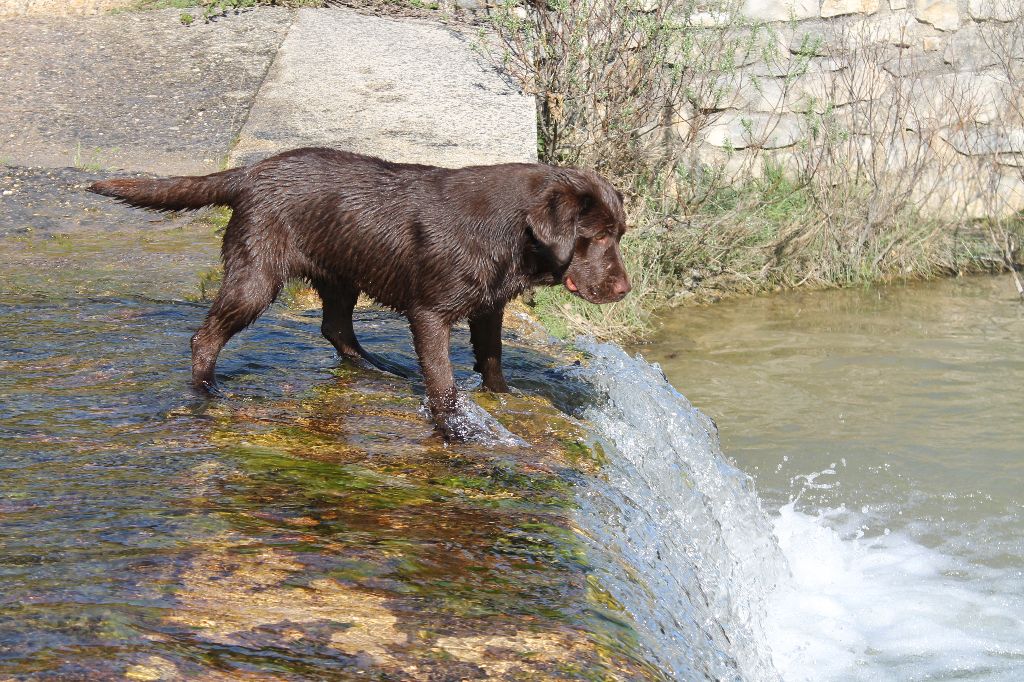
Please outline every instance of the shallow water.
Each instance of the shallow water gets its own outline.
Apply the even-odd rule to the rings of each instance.
[[[1013,432],[999,426],[1021,414],[1019,389],[988,405],[973,389],[1020,385],[1019,308],[986,293],[993,280],[973,280],[928,308],[884,314],[860,292],[759,300],[679,313],[686,327],[656,349],[690,362],[673,382],[719,420],[734,467],[724,458],[716,427],[650,365],[614,346],[582,342],[573,350],[509,336],[506,351],[513,396],[474,395],[474,400],[528,444],[442,445],[426,420],[406,323],[393,314],[360,310],[356,328],[365,344],[408,379],[340,364],[318,332],[319,314],[277,306],[226,348],[218,369],[224,394],[208,400],[188,391],[188,339],[207,308],[191,301],[201,274],[216,262],[217,239],[210,225],[103,207],[81,196],[80,208],[0,212],[0,323],[0,673],[20,679],[568,679],[797,680],[802,679],[1019,678],[1022,654],[1019,481]],[[806,339],[784,315],[757,320],[781,300],[825,302],[841,301],[817,316],[832,344]],[[920,366],[933,371],[922,397],[902,408],[898,384],[857,394],[860,379],[918,381]],[[465,328],[457,330],[453,351],[460,386],[476,387]],[[941,441],[892,457],[907,420]],[[819,413],[837,396],[844,401],[843,418],[830,421]],[[925,315],[924,331],[901,341],[906,319]],[[879,335],[890,350],[883,368],[873,366]],[[947,490],[933,472],[961,466]],[[953,425],[988,423],[970,439]],[[715,386],[730,401],[722,411],[709,399]],[[953,445],[983,459],[956,458]],[[761,499],[744,469],[757,477]]]
[[[415,383],[375,372],[342,368],[318,336],[315,316],[271,314],[225,353],[220,372],[226,395],[209,401],[187,390],[187,339],[205,307],[186,303],[116,299],[50,301],[10,297],[0,307],[2,370],[0,374],[0,547],[0,669],[13,674],[105,679],[127,674],[166,680],[214,674],[275,673],[289,679],[373,670],[390,680],[415,662],[423,674],[472,676],[503,668],[481,656],[491,635],[508,657],[534,656],[523,674],[573,680],[561,668],[604,666],[588,657],[584,644],[602,648],[610,669],[644,669],[643,660],[632,660],[618,606],[592,601],[578,542],[564,528],[574,472],[556,453],[576,432],[559,432],[557,412],[523,395],[489,405],[491,411],[531,438],[532,448],[443,447],[423,417]],[[357,321],[369,345],[381,347],[388,359],[414,371],[404,323],[385,313],[364,312]],[[509,348],[511,374],[543,375],[551,361],[530,351]],[[464,342],[456,354],[463,383],[473,383]],[[530,418],[544,427],[531,432]],[[516,632],[526,621],[529,636]]]
[[[670,380],[718,424],[725,453],[754,478],[792,573],[768,599],[765,635],[777,668],[786,679],[1022,679],[1024,670],[1024,311],[1008,277],[986,277],[875,289],[797,293],[674,311],[653,345],[639,349],[647,359],[659,362]]]
[[[107,244],[94,235],[55,239],[30,235],[6,242],[0,264],[0,677],[20,679],[382,679],[457,679],[507,675],[541,679],[579,679],[586,670],[640,679],[661,679],[621,606],[589,574],[596,557],[572,531],[573,485],[596,466],[579,430],[537,392],[565,361],[511,341],[507,347],[510,378],[520,395],[477,398],[490,413],[530,441],[531,447],[443,445],[422,413],[422,394],[406,322],[394,314],[370,310],[358,312],[356,325],[365,344],[413,378],[408,379],[342,364],[319,334],[319,311],[295,312],[278,305],[226,347],[218,371],[224,394],[210,400],[189,391],[189,338],[208,306],[186,301],[212,240],[200,228],[152,233],[123,232]],[[466,329],[459,329],[453,355],[463,387],[475,386]]]
[[[257,679],[347,679],[356,673],[378,679],[458,679],[486,676],[514,679],[773,679],[772,663],[762,644],[763,598],[775,579],[779,554],[745,476],[722,460],[713,427],[652,368],[612,346],[583,345],[581,365],[513,341],[505,346],[511,383],[521,393],[500,398],[476,395],[483,405],[530,446],[441,445],[425,418],[406,323],[388,312],[359,311],[356,324],[366,345],[414,379],[340,365],[318,333],[318,312],[292,313],[278,306],[226,348],[218,369],[224,395],[208,400],[188,391],[188,340],[206,305],[152,297],[56,294],[26,277],[0,302],[0,469],[0,671],[44,679],[232,679],[251,674]],[[453,354],[462,386],[475,386],[465,329],[457,331]],[[558,409],[586,420],[572,424]]]

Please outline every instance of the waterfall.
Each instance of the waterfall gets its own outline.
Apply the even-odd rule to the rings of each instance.
[[[1024,574],[972,564],[901,533],[844,532],[843,526],[867,527],[864,514],[842,507],[811,513],[796,510],[799,489],[772,519],[764,512],[750,478],[723,457],[714,423],[673,388],[657,366],[629,356],[614,344],[577,343],[590,360],[561,371],[578,398],[568,409],[588,424],[592,447],[605,453],[600,471],[579,488],[579,527],[593,547],[593,568],[603,586],[629,611],[650,654],[673,679],[763,681],[933,679],[954,675],[998,681],[1020,680],[1024,650]],[[992,533],[982,523],[973,534],[981,543]],[[808,481],[834,471],[796,477]]]
[[[636,620],[638,629],[661,666],[677,679],[778,680],[766,642],[764,623],[766,598],[789,569],[748,476],[728,463],[721,452],[715,424],[674,389],[657,366],[632,358],[615,345],[583,341],[577,347],[590,356],[589,362],[565,370],[566,379],[581,383],[591,397],[574,411],[592,427],[592,443],[608,456],[602,471],[581,490],[579,527],[603,557],[594,568],[602,582]]]

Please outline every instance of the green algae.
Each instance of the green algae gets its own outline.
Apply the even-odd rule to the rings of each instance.
[[[21,233],[0,240],[0,267],[6,299],[0,318],[9,330],[0,391],[15,409],[0,413],[0,434],[18,434],[4,441],[11,470],[0,486],[6,518],[17,524],[3,562],[18,600],[13,630],[32,628],[34,641],[14,641],[12,674],[43,674],[88,679],[475,679],[663,679],[637,640],[627,615],[593,577],[584,540],[573,524],[578,486],[599,472],[606,456],[583,430],[542,397],[473,393],[473,399],[531,445],[519,448],[443,444],[421,412],[421,399],[407,380],[347,365],[310,367],[304,353],[330,353],[313,324],[279,310],[267,314],[273,324],[295,321],[310,328],[303,347],[271,370],[236,369],[227,394],[209,401],[187,395],[187,338],[204,311],[180,301],[195,294],[197,275],[217,261],[217,215],[208,221],[105,232]],[[387,333],[369,329],[364,339],[385,348],[405,322],[381,316]],[[257,330],[243,357],[283,352]],[[63,528],[53,527],[53,509],[61,509]]]
[[[495,638],[526,621],[536,631],[571,643],[572,660],[538,661],[521,651],[484,649],[478,655],[492,665],[512,655],[525,679],[614,679],[655,678],[660,674],[648,665],[623,610],[589,573],[587,551],[571,523],[577,477],[593,471],[598,459],[575,424],[538,398],[475,395],[498,419],[532,443],[532,448],[488,449],[442,445],[424,425],[417,404],[387,380],[369,374],[351,373],[343,383],[318,385],[311,395],[290,406],[293,423],[280,424],[277,404],[245,405],[242,413],[220,412],[213,439],[233,455],[235,467],[246,473],[246,496],[269,502],[278,509],[234,520],[246,536],[273,535],[275,549],[328,564],[325,571],[301,571],[283,584],[309,586],[326,577],[358,593],[385,594],[402,630],[417,632],[417,646],[389,653],[398,660],[464,666],[466,662],[436,644],[447,637],[478,638],[491,631]],[[383,414],[403,429],[400,440],[393,435],[388,453],[362,451],[358,444],[367,442],[353,424],[369,430]],[[519,679],[510,667],[503,678]],[[331,415],[344,419],[344,426],[331,422]]]
[[[203,223],[194,223],[183,227],[145,231],[114,231],[103,233],[68,233],[48,234],[27,232],[0,240],[0,279],[4,280],[4,291],[10,294],[36,294],[42,292],[59,292],[64,296],[116,296],[129,294],[153,297],[176,297],[191,293],[185,282],[193,278],[198,268],[218,258],[219,242]],[[146,275],[140,278],[140,271],[147,271]]]

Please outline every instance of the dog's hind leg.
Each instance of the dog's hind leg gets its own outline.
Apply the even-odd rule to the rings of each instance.
[[[323,319],[321,327],[322,334],[335,348],[342,357],[358,363],[365,363],[382,371],[404,377],[410,376],[410,371],[398,364],[369,353],[359,344],[354,332],[352,315],[360,291],[352,285],[318,280],[314,280],[313,284],[320,296],[323,304]]]
[[[284,278],[272,268],[247,260],[228,260],[229,265],[221,287],[204,322],[191,341],[192,359],[192,383],[195,388],[208,391],[215,388],[215,365],[220,351],[230,338],[256,320],[275,300],[283,285]]]
[[[475,357],[474,370],[482,374],[483,382],[483,387],[490,392],[508,393],[509,389],[503,373],[501,360],[502,352],[502,345],[501,334],[504,305],[494,310],[470,317],[469,322],[471,341]]]
[[[367,356],[357,340],[353,329],[352,314],[359,294],[359,290],[349,285],[334,284],[330,285],[320,282],[313,282],[323,304],[323,318],[321,328],[322,334],[336,349],[341,356],[353,359]]]

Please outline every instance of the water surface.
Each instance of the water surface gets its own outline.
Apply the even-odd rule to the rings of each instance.
[[[224,393],[209,399],[189,390],[189,339],[209,304],[191,302],[201,270],[214,264],[216,239],[208,226],[161,226],[104,233],[15,231],[0,244],[0,677],[15,679],[136,680],[225,679],[470,679],[501,675],[574,681],[597,671],[615,678],[663,679],[631,626],[631,618],[590,573],[595,559],[573,529],[574,485],[596,466],[579,430],[535,390],[561,361],[512,340],[506,348],[509,374],[520,395],[477,397],[490,412],[530,441],[530,448],[442,444],[421,409],[423,391],[405,320],[385,311],[359,310],[356,325],[364,342],[410,379],[342,364],[319,332],[319,310],[295,311],[279,304],[227,346],[217,369]],[[460,327],[453,347],[458,380],[469,390],[480,383],[472,371],[467,331]]]
[[[660,344],[642,350],[665,361],[675,388],[652,366],[612,345],[582,343],[572,350],[508,336],[507,367],[517,394],[474,398],[529,445],[442,445],[421,410],[422,391],[405,321],[384,311],[360,310],[356,329],[368,347],[401,371],[399,377],[341,364],[318,332],[318,312],[276,307],[226,347],[219,368],[224,394],[209,400],[189,391],[188,340],[207,307],[193,301],[200,275],[215,263],[218,240],[210,225],[122,210],[115,214],[83,199],[82,221],[33,208],[0,215],[0,346],[0,673],[20,679],[636,679],[727,680],[1021,678],[1024,638],[1020,542],[1020,310],[997,280],[750,300],[681,313]],[[468,390],[477,386],[464,327],[452,344],[458,382]],[[724,459],[716,428],[676,388],[717,419],[733,466]],[[759,499],[742,468],[756,475]]]
[[[1020,679],[1024,674],[1024,355],[1024,309],[1007,277],[980,277],[907,286],[788,294],[673,311],[653,345],[638,349],[648,359],[659,362],[672,383],[718,423],[725,454],[754,477],[766,509],[777,512],[774,525],[795,577],[787,602],[774,605],[776,665],[790,679],[815,679],[810,670],[828,671],[835,679],[919,678]]]

